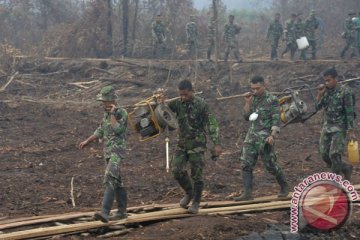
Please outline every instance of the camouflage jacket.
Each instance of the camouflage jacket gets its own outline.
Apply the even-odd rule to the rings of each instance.
[[[285,34],[287,42],[288,43],[296,43],[296,36],[295,21],[293,21],[290,19],[286,21],[285,26]]]
[[[304,36],[305,36],[305,24],[302,20],[300,21],[296,21],[295,24],[295,31],[296,39],[298,39]]]
[[[214,116],[210,111],[208,106],[202,98],[195,96],[193,100],[189,102],[184,102],[179,99],[172,101],[168,104],[169,108],[175,113],[179,124],[178,137],[178,146],[183,149],[199,152],[205,151],[206,147],[206,133],[207,131],[211,139],[214,144],[219,144],[219,129],[218,124]]]
[[[248,113],[244,113],[244,117],[247,122],[251,114],[255,112],[258,114],[258,118],[254,121],[252,121],[246,136],[245,141],[247,143],[260,141],[266,138],[271,135],[272,130],[280,132],[280,113],[279,102],[278,98],[272,95],[266,90],[262,97],[253,96],[253,98],[250,106],[250,110]]]
[[[278,39],[282,36],[283,30],[282,24],[278,21],[273,21],[270,25],[267,32],[267,39]]]
[[[214,40],[215,34],[215,20],[212,18],[211,18],[208,24],[208,40],[210,41]]]
[[[344,27],[344,38],[346,39],[350,39],[355,38],[355,26],[352,20],[353,19],[349,17],[345,20]]]
[[[110,113],[106,112],[104,114],[102,121],[99,126],[94,133],[95,136],[104,140],[104,158],[110,158],[111,154],[116,154],[123,158],[124,156],[126,145],[126,141],[127,121],[128,115],[125,109],[117,109],[115,112],[115,118],[118,120],[114,127],[111,126],[111,117]]]
[[[315,18],[317,17],[311,17],[307,19],[305,23],[305,30],[306,36],[308,39],[309,40],[316,40],[315,31],[319,26],[319,21]]]
[[[317,109],[319,110],[324,107],[324,117],[323,130],[330,132],[346,131],[354,128],[354,97],[350,89],[344,86],[337,85],[334,89],[326,90],[325,94],[317,104]]]
[[[186,28],[187,40],[190,41],[196,41],[198,35],[197,26],[195,22],[189,22],[186,24]]]
[[[166,37],[167,29],[165,25],[161,22],[156,22],[155,20],[152,24],[152,35],[153,41],[159,42],[161,43],[166,41]]]
[[[238,25],[234,24],[227,23],[225,26],[224,31],[224,38],[227,43],[231,43],[236,42],[236,36],[240,31],[241,28]]]

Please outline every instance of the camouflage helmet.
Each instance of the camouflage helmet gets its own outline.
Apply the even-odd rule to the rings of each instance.
[[[115,90],[113,86],[106,86],[102,88],[100,92],[96,97],[96,100],[99,101],[113,101],[117,99],[117,95],[115,94]]]
[[[313,8],[310,13],[310,16],[315,16],[316,14],[316,12]]]

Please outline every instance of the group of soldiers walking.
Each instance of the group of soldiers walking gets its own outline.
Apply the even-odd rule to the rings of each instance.
[[[306,37],[309,47],[300,50],[300,60],[306,60],[308,51],[310,49],[311,59],[316,59],[318,47],[316,30],[322,28],[321,20],[316,16],[316,12],[312,10],[308,18],[304,21],[301,13],[292,13],[290,18],[285,23],[285,28],[281,23],[280,19],[281,17],[279,13],[276,13],[274,19],[270,24],[267,31],[266,40],[271,44],[271,51],[270,56],[271,60],[278,60],[278,55],[277,53],[280,39],[286,42],[286,48],[282,51],[281,58],[288,52],[290,52],[290,59],[295,61],[295,55],[298,48],[297,40],[303,37]],[[360,57],[360,12],[358,17],[355,12],[351,11],[345,21],[344,28],[342,35],[345,41],[345,45],[340,54],[340,58],[344,58],[347,51],[350,49],[352,50],[350,57]],[[242,28],[234,22],[234,15],[229,15],[228,21],[224,27],[223,39],[225,43],[225,50],[224,61],[227,61],[230,53],[232,52],[237,62],[242,62],[240,55],[239,46],[237,36]],[[152,25],[153,56],[158,57],[162,56],[166,48],[166,42],[169,32],[162,20],[161,15],[158,15]],[[195,16],[191,14],[190,19],[185,28],[187,39],[187,55],[192,58],[198,56],[198,41],[199,35]],[[207,59],[211,61],[211,56],[215,46],[215,20],[212,16],[209,21],[207,34],[208,40]]]
[[[194,214],[198,213],[204,185],[203,171],[205,164],[205,154],[207,147],[207,135],[215,145],[212,152],[215,161],[222,152],[222,148],[220,144],[219,125],[214,115],[205,100],[195,95],[192,83],[188,80],[182,80],[178,86],[179,98],[169,101],[168,106],[174,113],[179,124],[177,145],[174,157],[171,162],[171,168],[173,176],[184,192],[184,197],[180,200],[179,205],[190,213]],[[234,198],[235,201],[253,200],[253,170],[259,157],[262,160],[267,171],[274,176],[280,187],[278,198],[286,197],[289,193],[289,186],[284,173],[277,162],[277,155],[275,151],[275,142],[280,136],[280,106],[279,99],[267,91],[267,86],[262,76],[257,75],[251,78],[250,83],[251,92],[245,93],[245,101],[243,114],[246,121],[250,121],[250,125],[243,144],[240,159],[242,165],[243,193],[238,197]],[[103,102],[104,115],[100,125],[92,135],[78,145],[80,150],[97,139],[104,139],[104,156],[106,163],[106,168],[104,180],[105,189],[101,211],[95,214],[96,219],[105,222],[127,218],[127,192],[121,174],[121,162],[125,160],[127,120],[128,116],[126,110],[119,107],[119,100],[112,86],[103,87],[96,100]],[[343,175],[344,179],[350,180],[353,167],[342,160],[346,139],[355,140],[354,99],[351,90],[345,86],[341,86],[337,81],[337,72],[333,67],[323,72],[324,84],[317,86],[318,92],[316,100],[317,110],[324,109],[324,122],[320,139],[320,156],[333,173]],[[115,198],[117,202],[117,212],[110,217],[110,211]],[[158,93],[158,102],[165,105],[165,97],[163,92]],[[187,172],[190,167],[190,174]]]

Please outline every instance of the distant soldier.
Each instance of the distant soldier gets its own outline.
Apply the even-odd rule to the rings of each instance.
[[[320,138],[320,146],[319,148],[321,156],[323,160],[331,170],[333,173],[340,174],[344,174],[345,179],[350,180],[353,167],[342,160],[342,155],[344,151],[346,143],[345,142],[347,134],[349,139],[354,140],[356,138],[354,130],[355,126],[354,121],[354,97],[349,87],[339,85],[336,79],[338,75],[335,68],[329,68],[323,74],[325,84],[318,86],[317,103],[317,110],[324,109],[324,118],[322,130]]]
[[[224,32],[224,38],[226,45],[225,56],[224,61],[227,62],[228,58],[229,55],[231,51],[233,52],[236,59],[238,63],[242,62],[242,60],[240,57],[238,42],[236,38],[236,35],[240,33],[241,27],[235,24],[234,23],[234,15],[229,15],[229,22],[225,25]]]
[[[283,30],[282,24],[280,22],[280,13],[276,13],[275,15],[275,19],[274,20],[270,25],[267,32],[267,40],[270,41],[271,45],[271,60],[278,60],[277,50],[278,46],[279,40],[282,36]]]
[[[195,22],[195,17],[196,16],[192,15],[190,17],[190,22],[187,23],[186,26],[187,43],[188,47],[188,56],[190,57],[194,55],[192,54],[197,54],[197,43],[198,33],[197,26]]]
[[[167,33],[167,29],[165,25],[163,24],[162,20],[161,15],[157,15],[156,19],[152,24],[152,31],[153,51],[153,56],[156,57],[159,55],[162,56],[162,55],[165,51],[166,47]]]
[[[352,52],[350,56],[351,58],[355,56],[356,54],[356,42],[355,25],[352,19],[356,14],[352,11],[348,13],[348,17],[345,20],[344,28],[344,32],[342,33],[342,37],[343,37],[346,43],[346,44],[343,49],[340,56],[342,58],[344,58],[346,53],[350,47],[352,50]]]
[[[244,114],[245,120],[251,121],[249,129],[246,135],[240,159],[242,163],[242,173],[244,190],[241,196],[234,198],[235,201],[243,201],[253,199],[252,194],[253,171],[259,156],[264,164],[266,169],[270,174],[274,175],[281,188],[278,197],[285,197],[289,194],[288,184],[282,171],[276,162],[277,158],[275,151],[275,141],[280,131],[280,115],[279,102],[278,98],[272,95],[266,90],[264,78],[261,76],[254,76],[251,80],[251,94],[250,92],[245,96]]]
[[[359,12],[357,17],[354,17],[353,19],[354,27],[356,31],[356,41],[357,53],[359,57],[360,55],[360,12]]]
[[[127,209],[127,192],[123,184],[122,178],[120,174],[120,164],[125,157],[127,122],[127,114],[126,110],[119,108],[116,104],[117,97],[115,93],[115,89],[111,86],[106,86],[101,90],[96,99],[102,101],[105,112],[101,123],[94,133],[84,141],[80,143],[79,148],[82,149],[90,143],[98,139],[103,139],[104,143],[104,158],[107,165],[104,180],[105,190],[103,199],[101,212],[95,213],[94,217],[98,220],[105,222],[109,222],[109,216],[112,206],[115,197],[118,206],[118,210],[112,220],[118,220],[127,218],[126,207]]]
[[[208,40],[207,58],[210,62],[211,60],[211,56],[212,52],[215,47],[215,21],[214,17],[211,17],[208,24],[208,34],[207,32]]]
[[[315,30],[318,29],[320,24],[317,18],[316,19],[316,14],[315,10],[312,10],[309,17],[305,22],[305,32],[309,43],[309,47],[311,47],[311,53],[313,61],[315,59],[316,59],[317,46],[316,45],[316,37]]]
[[[284,51],[282,53],[281,57],[283,57],[283,55],[289,51],[290,51],[290,56],[291,60],[294,60],[296,50],[297,50],[296,36],[295,23],[297,15],[295,13],[291,13],[291,18],[286,21],[285,26],[284,34],[285,34],[286,47]]]
[[[296,39],[300,39],[300,38],[305,36],[305,24],[302,19],[302,14],[300,13],[298,14],[297,15],[297,19],[295,23],[295,29]],[[300,50],[300,59],[305,60],[306,60],[306,50],[304,49],[302,50]]]

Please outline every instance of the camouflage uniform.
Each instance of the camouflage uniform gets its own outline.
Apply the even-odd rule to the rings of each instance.
[[[344,173],[348,164],[342,161],[341,156],[345,147],[346,131],[354,129],[354,98],[350,89],[345,86],[338,85],[333,89],[328,89],[318,103],[317,101],[317,110],[324,108],[324,121],[320,139],[319,151],[323,160],[332,171],[337,174]]]
[[[197,39],[198,35],[197,26],[193,19],[191,21],[186,24],[187,43],[188,45],[188,55],[191,56],[195,53],[196,55],[197,47]]]
[[[309,45],[311,48],[312,59],[316,59],[316,41],[315,30],[318,29],[319,25],[319,21],[316,18],[314,13],[311,13],[310,17],[306,20],[305,25],[305,33],[309,43]]]
[[[166,38],[167,30],[167,29],[165,25],[160,21],[157,20],[152,23],[152,31],[153,51],[153,55],[155,58],[158,54],[158,50],[160,54],[160,56],[165,52],[166,46],[166,42],[167,36]]]
[[[290,19],[286,21],[285,26],[285,31],[286,45],[286,49],[283,51],[282,56],[290,50],[291,60],[294,60],[295,53],[297,48],[296,37],[295,24],[295,20]]]
[[[274,147],[266,143],[266,138],[271,135],[272,130],[280,131],[280,121],[279,102],[277,98],[266,91],[262,97],[254,96],[251,104],[249,113],[244,113],[245,120],[249,121],[250,114],[256,112],[259,114],[257,120],[251,122],[251,125],[248,131],[245,139],[241,157],[240,159],[243,163],[243,171],[252,172],[257,160],[258,156],[260,156],[268,172],[269,172],[279,178],[283,177],[282,171],[276,162],[277,158]]]
[[[356,31],[356,46],[358,55],[360,55],[360,16],[358,16],[358,18],[357,16],[353,22],[354,24],[354,28]]]
[[[343,36],[346,42],[346,44],[341,53],[341,58],[344,58],[347,51],[350,47],[352,50],[351,57],[354,57],[356,54],[356,44],[355,27],[354,23],[352,20],[352,14],[348,14],[351,15],[345,20]]]
[[[104,143],[104,157],[107,165],[105,173],[104,182],[105,185],[110,184],[114,190],[115,189],[123,185],[120,173],[120,164],[125,155],[126,141],[127,119],[127,112],[123,109],[116,109],[114,115],[118,122],[113,128],[111,125],[111,115],[109,112],[105,112],[101,123],[94,133],[95,137],[103,139]]]
[[[171,163],[172,172],[175,178],[186,193],[192,196],[194,191],[194,201],[199,203],[204,184],[203,181],[204,153],[206,150],[206,131],[208,132],[211,139],[214,144],[219,144],[219,128],[216,120],[214,116],[209,110],[208,106],[202,98],[195,96],[193,100],[189,102],[184,102],[180,100],[174,100],[168,104],[169,108],[177,115],[177,119],[179,124],[178,141],[176,153]],[[194,187],[186,170],[187,163],[190,163],[191,177]]]
[[[233,52],[237,62],[241,62],[238,43],[236,36],[240,31],[241,28],[237,25],[229,22],[229,23],[226,24],[224,30],[224,38],[226,45],[225,56],[224,61],[226,62],[231,51]]]
[[[277,50],[280,37],[281,38],[283,30],[282,23],[281,25],[280,21],[274,20],[270,25],[267,32],[267,39],[270,40],[271,46],[271,58],[272,60],[277,58]]]
[[[212,16],[208,24],[208,43],[209,45],[207,51],[207,59],[209,60],[211,59],[211,55],[213,50],[215,46],[215,20]]]
[[[295,31],[296,39],[300,39],[301,37],[305,36],[305,23],[301,20],[303,19],[298,19],[295,23]],[[300,57],[302,60],[306,60],[306,50],[304,49],[302,50],[300,50]]]

